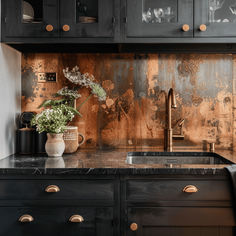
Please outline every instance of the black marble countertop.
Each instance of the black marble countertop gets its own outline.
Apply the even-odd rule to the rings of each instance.
[[[163,150],[144,149],[140,150],[122,149],[106,151],[98,150],[93,150],[80,150],[76,153],[57,158],[49,158],[43,155],[36,156],[14,155],[8,157],[0,161],[0,175],[51,175],[83,175],[87,174],[96,175],[134,175],[138,174],[142,175],[169,174],[194,174],[201,175],[224,174],[226,173],[225,164],[215,165],[191,165],[193,164],[184,165],[176,164],[176,165],[152,164],[148,165],[138,164],[127,164],[126,161],[127,152],[136,151],[161,151]],[[225,150],[217,150],[216,153],[233,162],[236,163],[236,152]],[[183,152],[202,152],[202,150],[179,149],[174,151]]]

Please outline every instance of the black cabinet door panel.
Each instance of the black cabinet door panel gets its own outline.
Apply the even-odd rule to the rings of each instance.
[[[190,207],[155,207],[157,208],[151,207],[137,207],[135,208],[128,208],[128,216],[127,235],[147,236],[158,235],[165,236],[169,235],[174,236],[193,235],[214,236],[212,235],[229,236],[233,236],[233,227],[235,226],[233,208],[210,208],[196,207],[198,208]],[[138,228],[134,233],[130,228],[132,223],[137,224]]]
[[[224,37],[236,37],[236,2],[229,0],[196,0],[195,3],[194,10],[195,34],[194,32],[195,37],[215,37],[219,38]],[[205,31],[201,31],[199,27],[203,24],[207,26]]]
[[[60,0],[60,32],[62,37],[66,37],[91,38],[95,37],[100,38],[98,37],[105,38],[112,38],[114,34],[115,21],[114,14],[114,0],[83,0],[85,1],[77,0]],[[69,26],[69,30],[65,31],[63,29],[64,25]]]
[[[144,227],[140,229],[139,229],[136,235],[139,236],[217,236],[232,236],[234,235],[234,231],[232,227]],[[131,236],[135,234],[131,231],[126,235],[130,235]]]
[[[5,18],[5,24],[3,24],[4,28],[4,33],[5,37],[26,37],[30,38],[51,37],[59,37],[58,24],[58,8],[59,8],[58,4],[58,0],[41,0],[37,1],[29,0],[24,1],[22,0],[4,0],[3,3],[3,10],[4,10],[3,14]],[[24,6],[29,9],[33,9],[27,11],[31,12],[33,11],[32,15],[27,15],[26,16],[27,10],[23,10]],[[47,25],[51,25],[50,30],[51,31],[47,31],[46,28]],[[33,15],[33,18],[29,18]]]
[[[19,236],[50,236],[79,236],[102,236],[106,235],[113,236],[113,208],[85,208],[81,207],[67,208],[63,208],[55,207],[57,208],[48,207],[32,208],[2,207],[0,210],[0,218],[1,224],[0,231],[0,235]],[[30,215],[34,218],[33,222],[27,223],[22,223],[17,220],[22,216],[26,214]],[[71,223],[69,220],[72,215],[81,215],[84,220],[82,223]]]
[[[126,37],[155,38],[168,38],[189,37],[193,37],[193,0],[162,0],[158,1],[152,0],[124,0],[126,8]],[[189,25],[189,31],[184,32],[181,27],[185,24]]]

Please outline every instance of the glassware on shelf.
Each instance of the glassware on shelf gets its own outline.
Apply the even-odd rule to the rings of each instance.
[[[148,10],[147,11],[143,11],[142,16],[142,21],[146,23],[163,23],[167,22],[168,23],[172,22],[172,21],[174,17],[174,11],[173,7],[169,6],[162,8],[153,8],[155,9],[148,8]]]
[[[236,2],[235,4],[230,6],[229,8],[232,14],[235,15],[236,15]]]
[[[233,22],[236,22],[236,2],[235,4],[230,6],[229,8],[232,14],[233,14],[235,18],[234,17]]]
[[[174,12],[172,7],[168,6],[169,7],[164,8],[164,18],[168,23],[172,21],[170,20],[172,20],[174,16]]]
[[[157,8],[153,10],[155,18],[155,22],[161,23],[164,15],[164,12],[162,8],[158,8],[157,10]]]
[[[226,0],[209,0],[209,22],[212,23],[217,22],[217,20],[215,18],[215,14],[216,10],[220,9],[223,5],[225,1]]]

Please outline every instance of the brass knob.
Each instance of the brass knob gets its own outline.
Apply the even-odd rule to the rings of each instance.
[[[66,32],[70,31],[70,26],[68,25],[63,25],[62,29],[63,29],[64,32]]]
[[[194,193],[198,192],[198,188],[196,186],[192,185],[186,185],[188,186],[184,187],[183,192],[188,193]]]
[[[20,222],[23,223],[29,223],[35,220],[34,219],[31,215],[24,214],[26,215],[22,215],[19,219]]]
[[[51,26],[50,24],[46,26],[46,31],[51,32],[52,32],[54,28],[52,24]]]
[[[188,24],[184,24],[182,27],[182,29],[184,32],[188,32],[190,30],[190,26]]]
[[[203,32],[205,32],[207,30],[207,26],[205,24],[201,24],[199,27],[199,30]]]
[[[133,231],[137,231],[138,227],[137,223],[133,223],[130,225],[130,229]]]
[[[84,219],[81,215],[74,215],[70,217],[69,221],[73,223],[81,223],[85,220]]]
[[[56,185],[50,185],[44,190],[48,193],[55,193],[60,192],[60,188]]]

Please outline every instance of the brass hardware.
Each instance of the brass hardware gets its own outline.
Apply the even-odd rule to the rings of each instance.
[[[30,215],[24,214],[26,215],[22,215],[19,219],[20,222],[23,223],[29,223],[34,221],[34,218]]]
[[[201,24],[199,27],[199,30],[203,32],[205,32],[207,30],[207,26],[205,24]]]
[[[133,223],[130,225],[130,229],[133,231],[137,231],[138,227],[137,223]]]
[[[58,186],[54,185],[51,185],[49,186],[44,190],[48,193],[56,193],[60,191],[60,188]]]
[[[48,32],[52,32],[54,28],[53,26],[49,24],[49,25],[46,26],[46,29]]]
[[[184,24],[182,27],[182,31],[187,32],[190,30],[190,26],[188,24]]]
[[[84,219],[82,216],[78,215],[74,215],[70,217],[69,221],[73,223],[81,223],[85,220]]]
[[[192,185],[186,185],[188,186],[184,187],[183,192],[188,193],[194,193],[198,192],[198,188],[196,186]]]
[[[63,29],[64,32],[66,32],[70,31],[70,26],[68,25],[63,25],[62,29]]]

